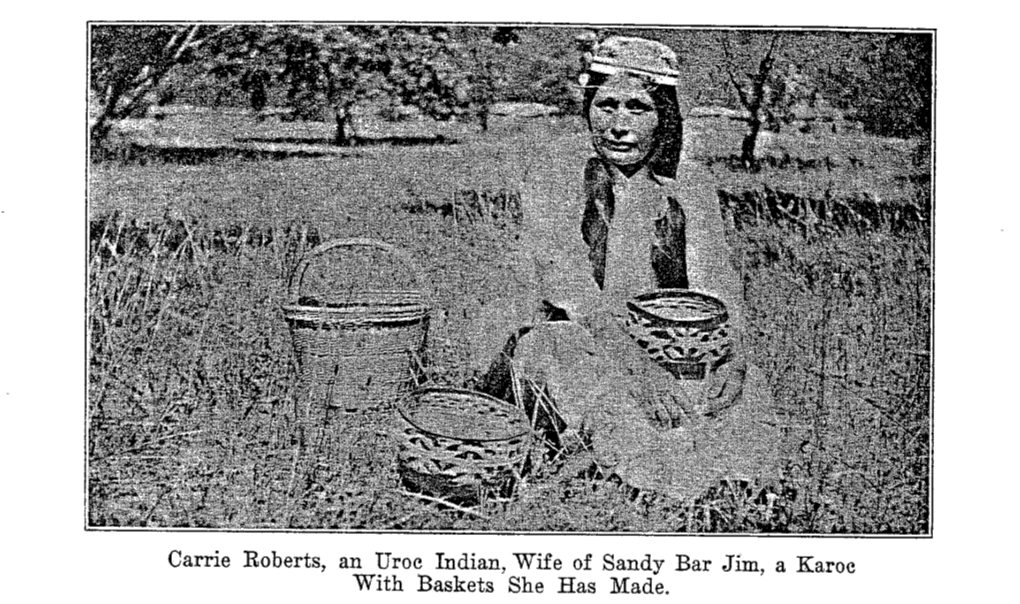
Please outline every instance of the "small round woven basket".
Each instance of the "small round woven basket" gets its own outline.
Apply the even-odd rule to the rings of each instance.
[[[415,490],[463,503],[475,503],[485,496],[503,498],[511,494],[516,479],[522,472],[531,446],[532,432],[527,416],[518,407],[478,392],[449,388],[427,388],[412,393],[397,406],[402,420],[398,456],[400,473],[405,485]]]
[[[287,304],[283,306],[283,313],[289,325],[298,363],[300,380],[307,390],[310,402],[324,401],[327,407],[357,413],[373,410],[392,404],[413,385],[413,358],[424,353],[428,328],[429,310],[422,278],[413,262],[405,252],[387,243],[369,239],[349,239],[326,242],[314,249],[299,263],[291,280]],[[371,248],[391,255],[413,275],[419,289],[367,290],[347,290],[339,292],[314,292],[313,296],[301,290],[311,263],[324,261],[329,253],[344,248]]]
[[[726,305],[718,298],[698,291],[679,289],[663,289],[639,295],[627,302],[628,313],[626,323],[628,333],[653,361],[669,371],[678,379],[701,380],[710,372],[725,364],[733,356],[733,342]]]

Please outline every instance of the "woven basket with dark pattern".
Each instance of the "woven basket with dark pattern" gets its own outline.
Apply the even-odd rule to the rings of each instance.
[[[291,281],[288,302],[283,311],[290,328],[297,357],[300,379],[312,402],[323,401],[328,406],[351,412],[363,412],[393,403],[412,386],[413,357],[425,351],[429,313],[423,286],[418,290],[357,291],[311,296],[302,292],[302,282],[312,261],[321,261],[327,252],[340,248],[372,248],[389,253],[410,268],[421,286],[421,279],[409,257],[402,251],[389,244],[369,239],[352,239],[327,242],[312,250],[299,264]]]
[[[448,388],[428,388],[416,392],[404,399],[398,407],[402,420],[398,457],[401,475],[406,485],[414,489],[455,501],[476,502],[483,496],[507,497],[526,462],[533,434],[527,416],[516,406],[477,392]]]
[[[708,373],[726,363],[733,356],[733,342],[727,309],[722,300],[704,293],[680,289],[663,289],[639,295],[627,303],[628,313],[626,323],[629,334],[646,352],[650,358],[679,379],[704,379]]]

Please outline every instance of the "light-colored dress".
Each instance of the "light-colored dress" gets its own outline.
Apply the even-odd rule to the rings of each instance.
[[[659,286],[651,261],[653,248],[658,244],[656,225],[661,226],[671,204],[680,204],[687,240],[685,251],[690,287],[716,295],[727,301],[741,300],[736,275],[728,263],[727,248],[717,200],[693,189],[694,183],[664,179],[642,171],[628,178],[616,173],[613,186],[614,208],[606,233],[602,288],[593,275],[590,248],[582,239],[578,228],[584,208],[576,196],[525,199],[525,248],[534,267],[534,295],[545,309],[558,308],[568,320],[541,321],[536,313],[522,319],[533,326],[508,353],[517,380],[546,389],[564,425],[564,439],[577,444],[573,455],[589,455],[605,475],[615,474],[632,487],[680,498],[696,497],[725,479],[766,483],[776,474],[778,436],[763,375],[753,366],[747,370],[739,397],[726,399],[725,407],[713,407],[713,381],[680,381],[651,361],[627,334],[622,324],[626,299]],[[736,325],[741,321],[741,304],[728,303]]]

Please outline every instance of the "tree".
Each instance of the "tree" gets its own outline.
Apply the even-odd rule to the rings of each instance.
[[[397,27],[306,24],[308,25],[244,25],[229,38],[224,38],[209,55],[211,73],[248,87],[255,109],[271,82],[286,89],[286,104],[298,119],[333,119],[336,124],[334,143],[341,146],[350,145],[358,139],[352,125],[355,108],[369,101],[380,100],[415,106],[434,119],[447,119],[453,115],[459,102],[458,79],[453,46],[447,29],[442,27]]]
[[[820,98],[840,109],[846,119],[861,123],[865,132],[883,136],[911,137],[929,135],[931,126],[932,72],[932,35],[924,33],[872,33],[804,31],[794,32],[763,32],[740,31],[721,33],[715,45],[720,51],[719,69],[736,97],[735,102],[747,113],[742,119],[749,125],[741,149],[741,161],[752,170],[757,164],[755,153],[758,134],[763,127],[778,127],[792,116],[792,109],[800,103],[813,107]]]
[[[578,72],[578,52],[573,31],[553,28],[490,27],[468,26],[449,28],[449,51],[455,62],[455,70],[445,75],[456,93],[452,108],[457,115],[467,113],[477,118],[483,131],[488,131],[491,106],[500,101],[534,102],[554,106],[561,110],[572,109],[579,96],[573,86]]]
[[[90,87],[98,106],[97,116],[90,126],[90,138],[94,149],[102,147],[116,121],[133,115],[153,102],[152,96],[166,76],[176,67],[193,59],[199,48],[229,31],[234,26],[189,25],[183,26],[94,25],[90,32]]]
[[[562,112],[577,111],[582,96],[577,79],[581,69],[582,44],[579,38],[585,30],[577,29],[543,28],[527,28],[519,32],[519,43],[506,50],[507,78],[508,82],[505,93],[505,100],[533,102],[556,107]]]
[[[372,102],[416,107],[431,118],[443,120],[463,114],[475,115],[484,131],[488,129],[491,105],[502,100],[523,100],[568,107],[575,99],[570,85],[577,77],[577,55],[570,31],[546,28],[486,27],[286,25],[241,27],[212,48],[210,71],[245,88],[254,97],[268,81],[287,90],[285,102],[299,119],[336,119],[336,144],[347,145],[357,138],[351,127],[353,113],[359,106]]]
[[[483,132],[488,131],[491,106],[499,99],[504,97],[509,84],[506,56],[507,46],[520,42],[515,28],[505,27],[462,27],[454,30],[453,34],[456,45],[457,65],[461,80],[460,85],[464,95],[467,109],[476,115]]]
[[[774,68],[778,51],[782,42],[780,33],[771,33],[766,37],[746,31],[723,33],[721,40],[723,55],[722,67],[739,100],[740,104],[748,114],[742,118],[749,127],[742,142],[740,159],[746,168],[752,169],[757,166],[755,152],[758,136],[763,125],[766,121],[775,123],[776,119],[771,110],[775,100],[766,96],[771,92],[767,85]]]
[[[470,27],[453,28],[451,32],[456,43],[457,68],[460,86],[465,90],[466,104],[463,109],[477,116],[483,131],[488,130],[491,105],[501,101],[533,102],[552,105],[562,108],[565,103],[569,104],[570,94],[561,94],[564,86],[576,78],[576,57],[570,56],[571,68],[566,75],[557,62],[562,54],[564,31],[542,28],[496,27]]]
[[[933,35],[929,33],[896,33],[892,34],[848,34],[844,47],[849,49],[848,60],[833,62],[824,70],[816,74],[816,80],[823,93],[833,98],[849,118],[861,123],[865,132],[882,136],[907,137],[930,136],[933,83]]]

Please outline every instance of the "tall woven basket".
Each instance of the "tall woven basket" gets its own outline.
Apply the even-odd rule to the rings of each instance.
[[[387,243],[369,239],[346,239],[327,242],[310,251],[298,265],[291,280],[287,304],[282,308],[291,332],[299,369],[299,377],[313,406],[323,401],[326,408],[351,413],[363,413],[391,405],[412,386],[414,357],[424,353],[428,328],[429,310],[423,281],[419,271],[406,252]],[[344,248],[370,248],[390,255],[413,275],[418,289],[377,290],[373,289],[318,292],[303,292],[304,276],[313,262],[320,262]]]

